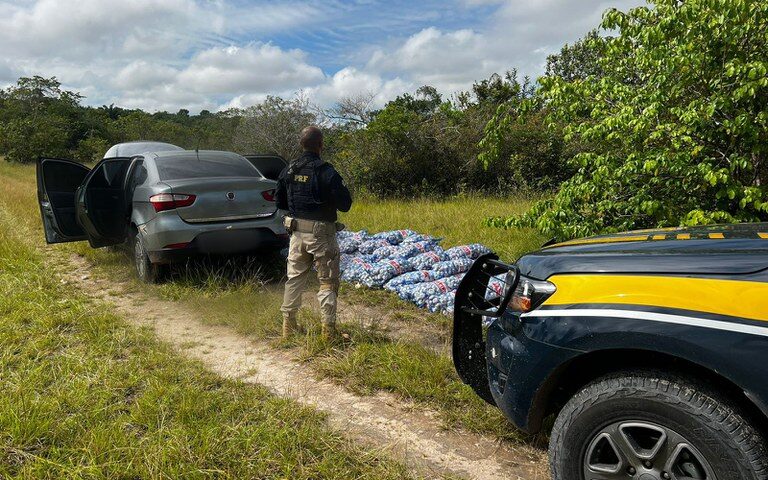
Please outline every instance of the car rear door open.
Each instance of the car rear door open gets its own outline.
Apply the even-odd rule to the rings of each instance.
[[[91,170],[78,163],[68,160],[60,159],[42,158],[37,161],[36,171],[37,175],[37,193],[46,240],[50,244],[85,240],[87,237],[83,229],[76,219],[75,193]]]
[[[92,247],[100,247],[119,244],[125,241],[130,215],[131,204],[126,199],[125,179],[131,159],[124,157],[118,157],[103,160],[93,168],[81,187],[77,190],[75,203],[77,220],[82,227]]]

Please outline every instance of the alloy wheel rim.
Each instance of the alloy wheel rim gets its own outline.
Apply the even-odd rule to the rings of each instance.
[[[717,480],[709,463],[694,445],[681,435],[673,430],[653,423],[641,421],[622,421],[612,423],[599,431],[590,442],[583,459],[583,472],[585,480],[609,480],[634,478],[640,480]]]

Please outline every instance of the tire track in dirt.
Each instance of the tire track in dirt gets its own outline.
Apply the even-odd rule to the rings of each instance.
[[[307,365],[299,362],[290,351],[275,349],[267,343],[242,336],[229,327],[207,325],[199,320],[199,315],[175,303],[130,290],[127,285],[103,280],[91,275],[89,263],[82,257],[71,255],[64,280],[76,284],[88,295],[110,303],[131,323],[153,329],[159,339],[171,344],[185,355],[200,360],[209,368],[224,377],[261,384],[280,396],[290,398],[325,412],[332,427],[349,438],[386,452],[426,476],[460,475],[481,480],[506,478],[531,480],[548,478],[543,452],[527,446],[515,447],[481,435],[443,429],[437,414],[422,407],[417,408],[386,393],[361,397],[329,381],[315,378]]]

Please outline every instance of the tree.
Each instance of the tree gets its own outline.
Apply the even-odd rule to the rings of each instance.
[[[407,93],[398,97],[390,103],[393,107],[398,107],[415,113],[422,116],[427,116],[433,113],[439,108],[442,103],[442,97],[435,87],[427,85],[417,88],[415,95]]]
[[[607,44],[606,39],[600,36],[597,29],[591,31],[583,38],[571,45],[566,44],[557,54],[548,55],[545,73],[545,77],[557,77],[569,82],[577,80],[583,80],[589,77],[599,78],[604,75],[601,62]]]
[[[356,128],[368,125],[375,115],[373,105],[376,95],[372,92],[365,92],[341,97],[337,103],[332,107],[323,112],[324,116],[335,122],[341,122],[346,125]]]
[[[539,203],[520,218],[491,220],[496,225],[530,225],[560,239],[641,227],[657,227],[768,219],[768,14],[768,2],[753,0],[654,0],[654,8],[640,7],[624,13],[612,9],[605,13],[602,28],[620,33],[617,37],[606,39],[600,63],[603,75],[569,79],[557,75],[541,78],[542,96],[551,114],[550,122],[565,122],[567,138],[580,142],[585,150],[574,158],[575,175],[564,184],[554,198]]]
[[[516,72],[512,70],[503,77],[496,75],[475,84],[472,89],[480,106],[490,105],[493,109],[490,119],[485,126],[482,138],[479,142],[479,160],[485,168],[485,174],[506,178],[505,187],[526,190],[552,190],[573,173],[566,161],[572,154],[564,141],[561,129],[554,125],[548,125],[542,103],[528,77],[519,82]]]
[[[79,94],[61,89],[61,84],[55,77],[47,78],[35,76],[20,78],[15,85],[0,91],[0,153],[4,154],[8,161],[25,163],[34,161],[40,156],[64,156],[76,141],[77,116],[79,112],[79,102],[83,97]]]
[[[275,153],[287,159],[297,158],[301,153],[299,143],[300,132],[306,126],[319,123],[320,119],[316,113],[312,111],[306,98],[300,95],[288,100],[274,96],[268,96],[263,103],[235,112],[242,118],[235,132],[233,142],[236,150],[243,153]]]

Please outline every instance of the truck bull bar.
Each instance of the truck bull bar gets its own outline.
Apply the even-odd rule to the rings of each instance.
[[[452,351],[454,365],[461,380],[468,385],[482,398],[490,404],[495,405],[490,389],[487,369],[485,339],[483,333],[483,317],[497,318],[504,314],[521,276],[517,266],[501,262],[495,254],[486,254],[477,259],[460,283],[455,298]],[[498,292],[490,286],[492,279],[503,287]]]

